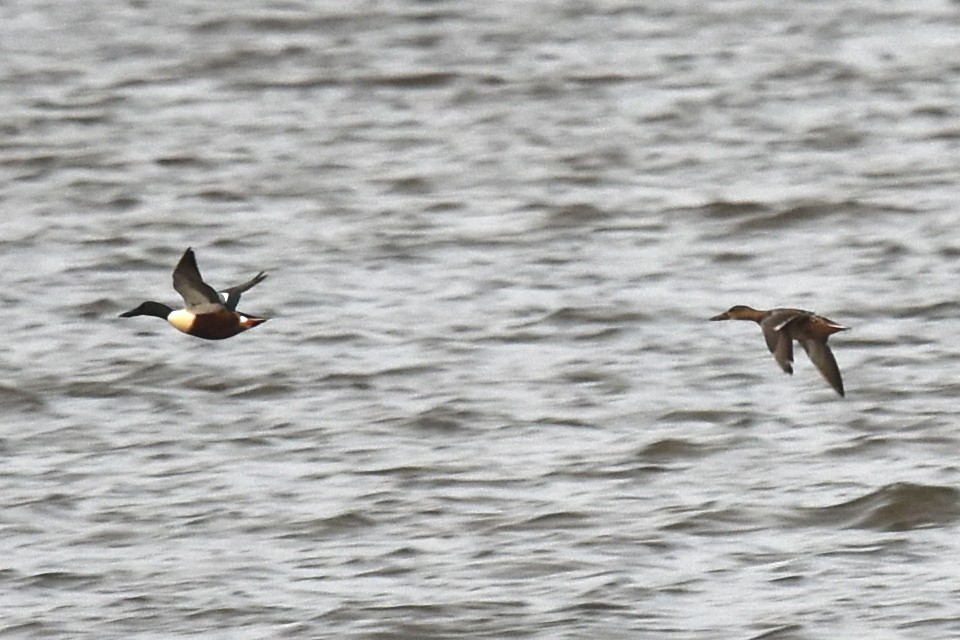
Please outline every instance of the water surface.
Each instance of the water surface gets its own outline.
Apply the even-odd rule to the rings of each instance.
[[[960,630],[957,523],[960,512],[957,409],[958,154],[958,6],[947,2],[835,3],[771,6],[767,3],[486,2],[215,3],[199,0],[172,5],[17,1],[0,7],[0,203],[5,337],[0,388],[0,535],[7,551],[0,573],[3,637],[406,638],[955,638]],[[169,272],[187,246],[193,246],[206,279],[230,286],[266,269],[270,279],[246,294],[240,307],[271,322],[223,343],[183,337],[157,319],[115,317],[147,298],[174,304]],[[853,328],[832,338],[848,395],[839,399],[799,351],[795,376],[781,374],[753,324],[705,321],[737,304],[808,307]]]

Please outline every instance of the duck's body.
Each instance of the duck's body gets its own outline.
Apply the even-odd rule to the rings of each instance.
[[[808,311],[786,308],[779,308],[764,311],[741,305],[737,305],[725,312],[711,318],[711,320],[725,320],[729,319],[752,320],[760,325],[767,345],[780,367],[787,373],[793,374],[793,341],[799,342],[822,375],[839,395],[845,396],[841,375],[835,359],[827,343],[830,335],[848,328],[824,317]]]
[[[181,332],[204,339],[217,340],[228,338],[265,322],[266,318],[256,317],[236,311],[241,294],[265,279],[267,274],[261,272],[248,282],[226,289],[221,295],[202,280],[192,249],[188,248],[173,272],[173,283],[175,290],[184,298],[185,308],[176,310],[164,304],[151,301],[145,302],[133,310],[120,314],[120,318],[145,315],[163,318]]]

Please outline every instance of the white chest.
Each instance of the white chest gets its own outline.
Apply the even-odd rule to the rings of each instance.
[[[189,333],[195,321],[196,317],[194,314],[182,309],[172,311],[167,317],[168,322],[175,328],[180,331],[185,333]]]

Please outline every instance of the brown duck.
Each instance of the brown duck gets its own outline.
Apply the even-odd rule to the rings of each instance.
[[[780,367],[788,374],[793,374],[793,340],[799,342],[825,379],[839,395],[845,396],[839,367],[826,341],[830,335],[849,328],[811,312],[797,309],[779,308],[764,311],[741,305],[737,305],[710,319],[715,321],[732,319],[743,320],[752,320],[760,325],[767,345]]]

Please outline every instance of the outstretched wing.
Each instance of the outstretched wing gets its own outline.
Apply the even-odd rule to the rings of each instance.
[[[260,272],[248,282],[228,288],[221,292],[221,296],[225,299],[224,305],[231,310],[235,310],[241,298],[241,294],[263,281],[267,276],[265,272]]]
[[[826,342],[814,340],[801,340],[800,342],[810,359],[816,366],[822,375],[840,396],[845,395],[840,371],[832,352]]]
[[[789,335],[782,333],[778,333],[779,338],[772,352],[776,361],[783,371],[789,374],[793,373],[792,363],[793,361],[793,341]]]
[[[192,248],[188,248],[177,265],[173,273],[173,286],[183,299],[185,303],[186,310],[192,313],[197,314],[214,312],[223,308],[223,303],[218,293],[202,280]]]
[[[772,317],[764,320],[761,324],[761,328],[768,348],[783,371],[789,374],[793,373],[792,363],[793,361],[793,341],[790,335],[789,331],[783,331],[784,326],[789,323],[789,319],[784,322],[778,322],[778,318]]]

